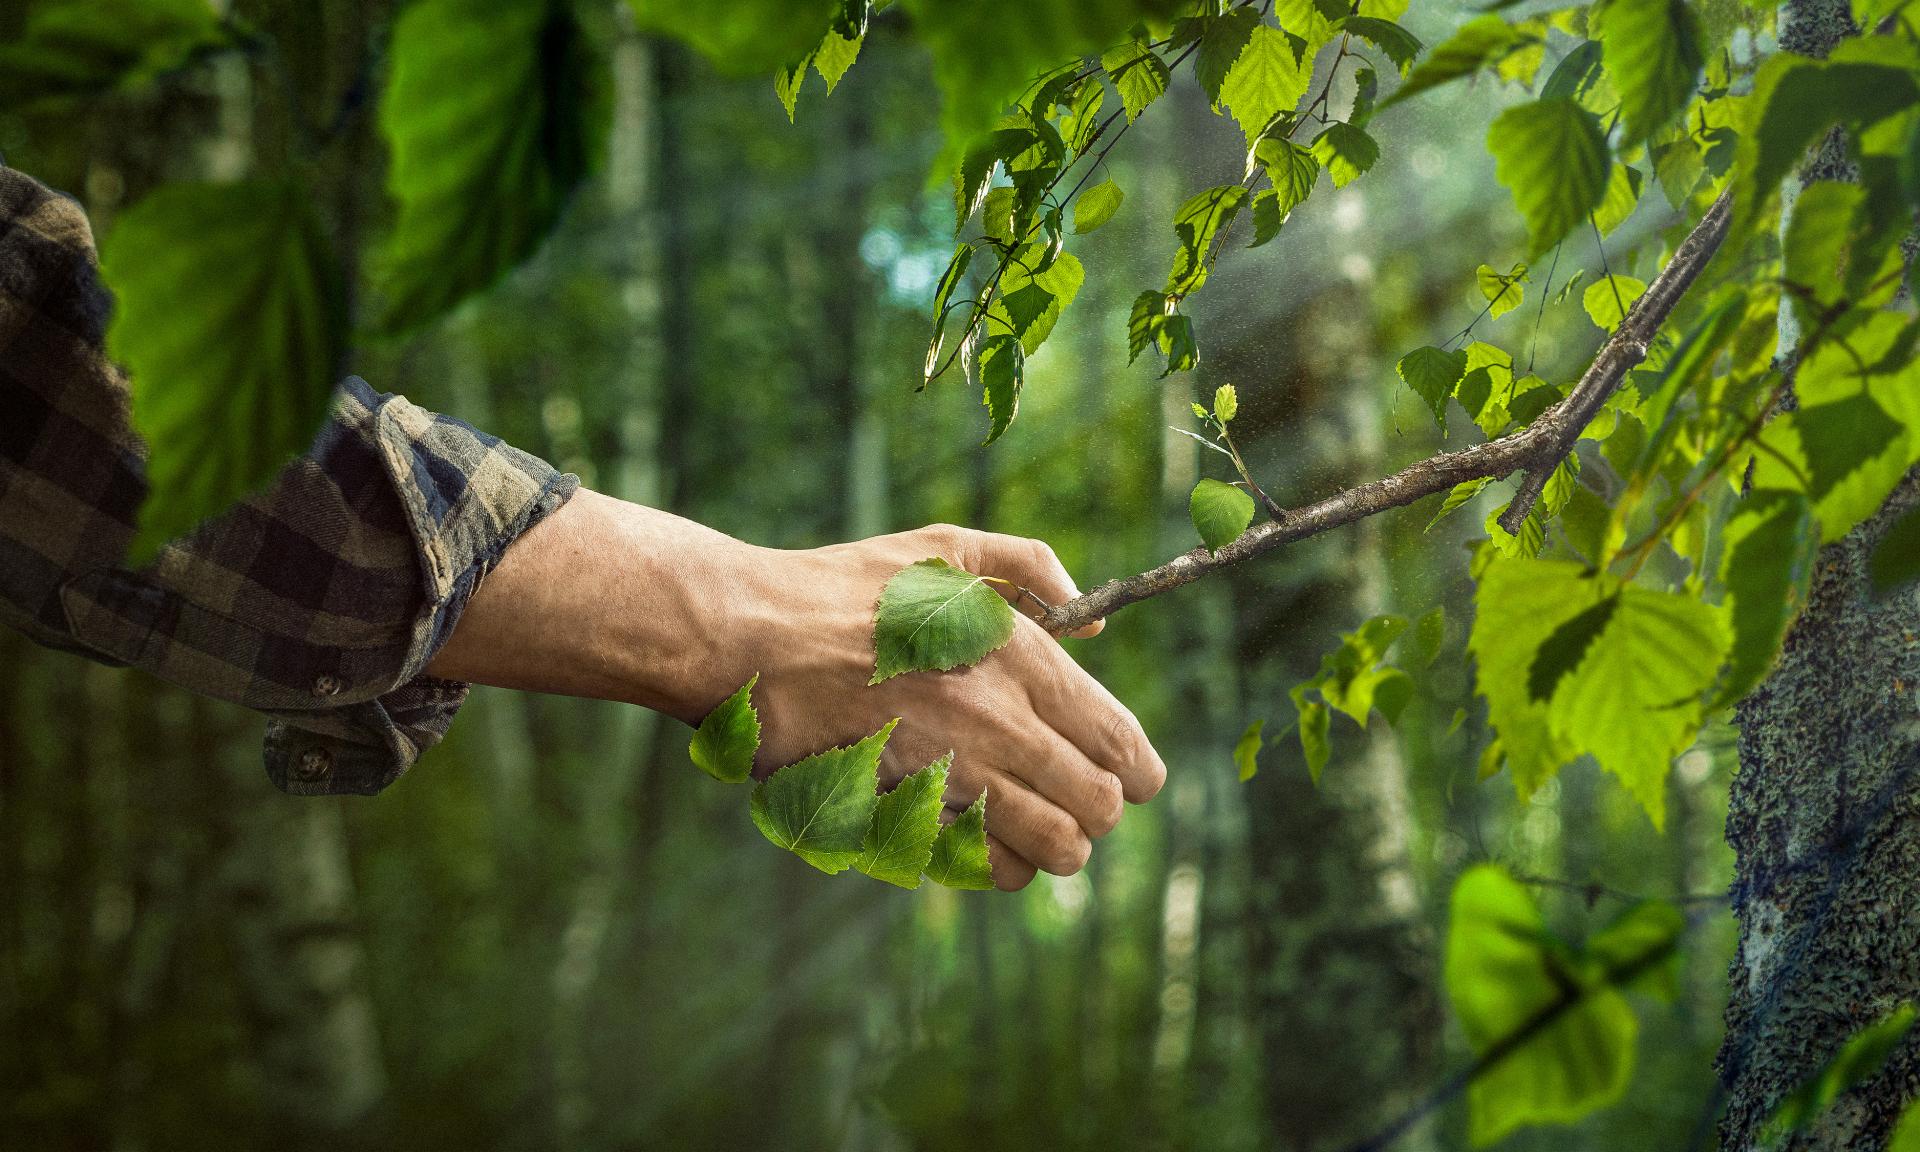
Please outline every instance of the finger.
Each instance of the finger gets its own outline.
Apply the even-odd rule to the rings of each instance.
[[[1010,849],[995,836],[987,835],[990,875],[996,887],[1004,891],[1017,891],[1027,886],[1034,878],[1038,871],[1033,864]],[[962,809],[950,806],[942,809],[938,818],[943,825],[949,824],[958,817]]]
[[[1010,742],[1000,750],[998,758],[1011,773],[1043,797],[1070,813],[1089,838],[1097,839],[1111,832],[1124,813],[1125,798],[1123,786],[1115,773],[1095,763],[1073,743],[1048,724],[1029,722],[1016,744]]]
[[[1083,868],[1092,851],[1091,842],[1076,820],[1063,809],[1046,800],[1018,780],[996,771],[987,786],[986,825],[989,832],[1020,856],[1053,875],[1071,875]],[[957,786],[950,784],[945,798],[948,806],[965,809],[980,794],[977,785],[970,792],[964,782]]]
[[[1126,801],[1141,804],[1158,793],[1166,778],[1166,766],[1147,738],[1137,718],[1101,684],[1039,630],[1021,628],[1010,646],[1031,668],[1024,681],[1034,708],[1042,720],[1077,747],[1090,761],[1118,777]]]
[[[1077,597],[1079,590],[1050,546],[1040,540],[997,533],[971,532],[964,538],[970,563],[961,565],[974,573],[1007,581],[1014,586],[994,585],[1019,611],[1037,619],[1045,608],[1021,591],[1026,590],[1049,606],[1062,604]],[[1104,628],[1104,621],[1097,621],[1070,634],[1082,638],[1098,634]]]
[[[998,889],[1009,892],[1021,890],[1035,878],[1037,870],[1033,864],[1008,848],[997,837],[987,836],[992,880]]]

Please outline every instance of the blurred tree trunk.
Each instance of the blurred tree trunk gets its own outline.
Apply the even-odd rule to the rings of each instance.
[[[1306,1150],[1362,1134],[1427,1080],[1435,1057],[1436,1009],[1430,988],[1433,959],[1409,854],[1411,806],[1395,736],[1376,718],[1367,734],[1336,717],[1333,734],[1335,753],[1318,787],[1311,782],[1294,733],[1273,737],[1261,770],[1248,787],[1253,1000],[1264,1057],[1266,1127],[1276,1148]],[[1371,520],[1358,527],[1352,550],[1325,548],[1304,554],[1290,590],[1243,586],[1238,634],[1275,638],[1258,656],[1297,674],[1311,674],[1330,637],[1278,623],[1308,610],[1314,618],[1345,621],[1347,629],[1388,608],[1382,530]],[[1267,433],[1287,443],[1340,443],[1353,468],[1371,476],[1379,467],[1381,410],[1365,389],[1331,391],[1339,408],[1310,418],[1335,427],[1321,435],[1292,421]],[[1292,714],[1283,683],[1254,708],[1276,730]],[[1309,365],[1310,380],[1356,375],[1334,349],[1330,363]]]
[[[385,1071],[367,978],[339,800],[292,799],[272,790],[261,770],[257,724],[229,732],[220,753],[229,786],[228,801],[220,815],[228,848],[221,870],[231,909],[229,936],[235,952],[264,1118],[273,1129],[299,1133],[312,1144],[337,1145],[343,1136],[361,1130],[384,1095]],[[255,99],[246,60],[227,56],[211,64],[219,105],[219,125],[203,160],[210,178],[228,180],[243,176],[253,164]],[[233,725],[222,707],[196,700],[196,724],[213,728]]]
[[[1737,857],[1732,906],[1740,927],[1724,1041],[1718,1063],[1729,1102],[1721,1130],[1723,1147],[1738,1152],[1761,1148],[1764,1121],[1781,1096],[1826,1064],[1849,1037],[1905,1001],[1920,1000],[1920,825],[1920,728],[1915,719],[1915,693],[1920,684],[1920,594],[1912,591],[1878,602],[1872,599],[1866,560],[1896,514],[1920,503],[1920,472],[1907,477],[1878,515],[1820,553],[1808,606],[1788,637],[1780,664],[1770,679],[1738,707],[1740,769],[1733,780],[1727,835]],[[1920,1078],[1920,1062],[1911,1036],[1879,1074],[1845,1096],[1790,1143],[1795,1149],[1880,1150]],[[1854,30],[1846,0],[1792,0],[1781,9],[1781,48],[1820,57]],[[1837,133],[1817,153],[1800,180],[1851,178]],[[1792,331],[1784,324],[1782,356],[1791,355]]]

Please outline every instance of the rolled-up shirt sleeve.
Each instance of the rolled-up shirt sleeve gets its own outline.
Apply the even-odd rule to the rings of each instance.
[[[566,501],[578,480],[458,420],[432,413],[350,377],[336,389],[327,419],[307,452],[284,467],[269,487],[164,546],[150,565],[133,571],[123,566],[145,490],[144,447],[131,430],[128,383],[102,351],[109,300],[98,279],[90,230],[80,207],[11,169],[0,168],[0,619],[39,642],[109,663],[135,666],[194,691],[266,713],[265,768],[276,786],[301,794],[374,793],[390,783],[445,733],[468,688],[422,672],[448,637],[474,589],[511,543]]]

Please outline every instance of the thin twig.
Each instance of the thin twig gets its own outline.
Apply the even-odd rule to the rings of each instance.
[[[1723,192],[1601,350],[1572,392],[1528,427],[1502,438],[1424,459],[1393,474],[1282,513],[1214,552],[1199,547],[1148,571],[1105,584],[1049,611],[1041,622],[1055,636],[1073,632],[1128,605],[1171,591],[1210,573],[1248,560],[1277,548],[1447,490],[1464,481],[1527,473],[1507,513],[1523,521],[1550,475],[1630,370],[1644,359],[1649,342],[1724,240],[1729,220],[1731,197]]]

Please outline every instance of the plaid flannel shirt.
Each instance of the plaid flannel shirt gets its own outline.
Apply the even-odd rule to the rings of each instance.
[[[98,278],[90,227],[80,207],[13,170],[0,167],[0,619],[39,643],[116,665],[134,665],[193,691],[242,704],[269,716],[264,752],[269,777],[285,791],[304,794],[375,793],[445,734],[468,686],[422,675],[479,581],[513,540],[568,499],[578,479],[457,421],[374,391],[357,378],[344,381],[309,452],[284,467],[270,487],[172,542],[140,572],[122,567],[145,487],[144,448],[130,427],[128,382],[103,354],[109,298]]]

